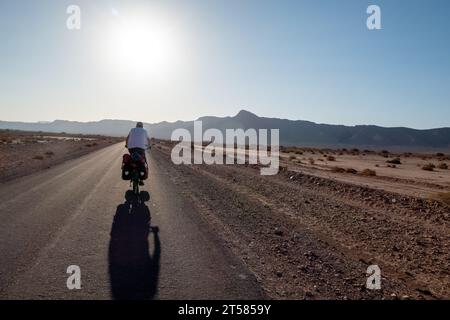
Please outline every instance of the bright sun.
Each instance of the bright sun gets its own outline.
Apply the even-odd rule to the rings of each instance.
[[[118,24],[114,25],[111,31],[109,42],[109,50],[112,64],[120,71],[137,75],[149,75],[158,77],[163,76],[173,68],[176,63],[176,49],[174,36],[169,28],[162,23],[153,22],[132,20],[128,21],[121,20]]]

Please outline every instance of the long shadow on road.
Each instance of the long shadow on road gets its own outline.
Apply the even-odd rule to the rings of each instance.
[[[134,196],[127,192],[125,196],[125,203],[118,205],[112,226],[109,248],[109,273],[112,297],[117,300],[144,300],[153,299],[157,291],[161,250],[157,227],[151,229],[151,214],[149,209],[144,202],[138,202]],[[152,230],[154,238],[154,247],[153,254],[150,255],[148,236]]]

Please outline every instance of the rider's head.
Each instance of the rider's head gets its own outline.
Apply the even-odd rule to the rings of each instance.
[[[137,122],[136,127],[139,128],[143,128],[143,123],[141,122]]]

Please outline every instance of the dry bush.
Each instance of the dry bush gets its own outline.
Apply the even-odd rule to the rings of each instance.
[[[327,160],[330,161],[336,161],[336,158],[335,157],[330,155],[330,156],[327,157]]]
[[[412,153],[411,152],[407,152],[402,155],[405,157],[411,157],[412,155]]]
[[[343,168],[335,166],[335,167],[332,168],[331,171],[337,173],[343,173],[347,171]]]
[[[439,163],[438,168],[440,169],[447,170],[448,169],[448,165],[445,163]]]
[[[54,154],[54,152],[52,151],[49,151],[45,152],[45,155],[49,157],[53,156]]]
[[[364,169],[360,174],[364,176],[376,176],[376,171],[374,170],[368,169]]]
[[[345,171],[348,173],[353,174],[357,174],[358,171],[355,169],[351,168],[347,168]]]
[[[389,151],[385,150],[382,150],[380,153],[381,156],[385,158],[388,158],[389,154]]]
[[[426,164],[422,166],[422,170],[429,171],[434,171],[435,167],[436,166],[432,163],[427,163],[429,164]]]
[[[44,160],[44,157],[41,155],[37,155],[32,158],[35,160]]]
[[[309,158],[308,160],[311,165],[313,165],[315,162],[313,158]]]
[[[289,160],[292,161],[296,159],[296,157],[292,155],[290,157],[289,155]]]
[[[386,163],[394,164],[398,164],[398,165],[402,164],[401,161],[401,159],[397,157],[398,158],[390,159],[392,160],[387,160]]]

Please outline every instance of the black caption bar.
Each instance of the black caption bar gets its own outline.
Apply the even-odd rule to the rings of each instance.
[[[299,319],[308,318],[307,314],[313,314],[315,318],[328,315],[337,316],[342,316],[346,319],[354,317],[358,319],[375,318],[384,318],[394,312],[401,312],[403,318],[421,313],[429,317],[434,313],[449,311],[450,301],[271,301],[218,301],[196,300],[194,301],[63,301],[0,301],[0,307],[4,313],[9,311],[17,317],[23,312],[35,314],[43,313],[47,316],[54,316],[61,320],[72,318],[84,319],[87,315],[91,316],[97,316],[102,319],[109,316],[127,319],[137,318],[148,319],[273,319]]]

